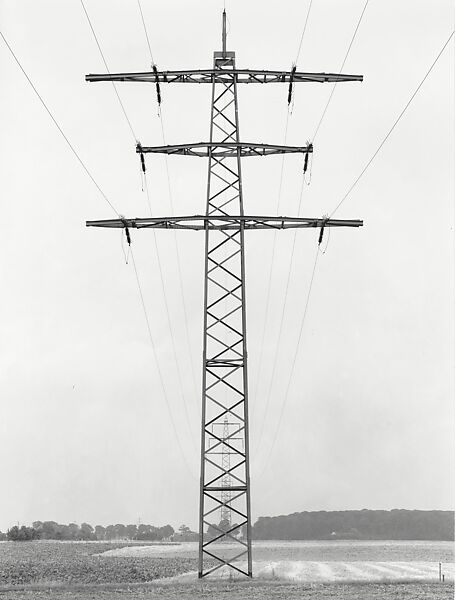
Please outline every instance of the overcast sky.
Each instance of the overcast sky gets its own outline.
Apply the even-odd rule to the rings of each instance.
[[[177,232],[196,388],[187,343],[174,240],[170,230],[156,233],[184,387],[192,409],[188,424],[176,380],[176,370],[152,232],[132,232],[135,256],[172,412],[186,460],[182,457],[161,390],[132,265],[124,262],[120,230],[86,229],[85,220],[116,217],[64,142],[1,40],[0,148],[2,222],[0,240],[0,478],[0,529],[37,519],[96,523],[137,522],[197,526],[203,295],[203,233]],[[277,341],[293,236],[292,230],[278,233],[262,366],[259,362],[273,233],[249,232],[246,247],[248,340],[250,374],[253,518],[299,511],[374,508],[454,509],[454,79],[453,39],[392,135],[337,213],[338,218],[364,218],[364,228],[332,230],[325,254],[320,254],[295,373],[278,435],[276,431],[294,356],[319,232],[299,230],[280,346]],[[301,215],[317,218],[333,210],[385,136],[454,28],[453,3],[448,0],[370,0],[343,72],[365,75],[363,83],[339,83],[315,141],[311,183],[304,188]],[[149,215],[133,139],[110,83],[85,83],[85,73],[106,72],[79,0],[0,0],[0,27],[22,64],[91,173],[119,212],[130,217]],[[228,49],[235,50],[238,68],[289,69],[296,58],[307,11],[308,2],[226,1],[229,23]],[[141,0],[158,69],[208,68],[220,46],[221,0]],[[150,70],[150,59],[136,0],[84,0],[111,72]],[[365,0],[314,0],[297,65],[299,70],[335,72],[339,69]],[[210,86],[162,85],[165,142],[170,143],[205,141],[209,134]],[[287,111],[287,84],[240,88],[240,137],[248,142],[283,143]],[[282,158],[268,157],[243,160],[245,213],[276,215]],[[202,213],[205,209],[206,159],[168,157],[174,214]],[[117,86],[135,133],[144,145],[163,144],[153,84],[123,83]],[[286,143],[300,145],[312,138],[332,84],[297,84]],[[164,156],[147,156],[151,206],[156,215],[172,215]],[[279,213],[296,216],[302,175],[302,157],[286,156]],[[269,380],[276,351],[278,355],[276,378]],[[270,408],[263,418],[270,384]]]

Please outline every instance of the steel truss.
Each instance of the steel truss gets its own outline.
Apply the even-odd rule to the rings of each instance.
[[[105,220],[87,221],[87,226],[111,228],[132,228],[137,229],[148,228],[194,230],[219,229],[223,230],[238,229],[242,223],[244,230],[271,229],[307,228],[334,227],[358,227],[364,225],[362,220],[347,220],[324,218],[289,217],[281,216],[274,217],[260,216],[230,215],[213,215],[209,216],[199,215],[191,215],[189,216],[140,218],[128,218]]]
[[[313,148],[312,144],[297,147],[291,146],[284,146],[264,144],[252,144],[236,142],[200,142],[198,143],[148,147],[138,144],[136,148],[136,153],[165,153],[171,155],[179,155],[205,157],[232,157],[236,158],[239,153],[241,157],[254,156],[262,156],[274,154],[295,153],[309,154],[313,152]],[[198,150],[200,148],[206,148],[205,152]]]
[[[252,577],[247,360],[244,235],[245,230],[329,227],[360,227],[363,221],[317,218],[244,216],[241,165],[241,157],[298,152],[308,155],[313,149],[311,144],[297,147],[242,143],[239,139],[237,89],[238,83],[289,83],[288,101],[292,93],[292,84],[299,82],[325,82],[362,81],[362,76],[289,71],[260,71],[235,69],[235,53],[226,51],[226,16],[223,12],[223,51],[214,53],[214,69],[183,71],[158,71],[154,65],[152,72],[97,75],[86,75],[87,81],[142,81],[156,83],[158,103],[161,99],[159,83],[212,83],[210,142],[170,146],[142,147],[139,143],[136,152],[192,155],[208,157],[208,175],[206,215],[199,215],[88,221],[87,226],[140,229],[144,228],[205,230],[205,271],[201,449],[200,506],[199,521],[199,577],[204,577],[224,566],[247,576]]]
[[[283,71],[239,69],[231,69],[228,73],[215,69],[196,70],[157,71],[147,72],[104,74],[92,74],[86,75],[86,81],[93,82],[104,81],[166,83],[222,83],[234,80],[238,83],[262,84],[267,83],[314,82],[330,82],[363,81],[363,75],[355,75],[328,73],[318,73]]]

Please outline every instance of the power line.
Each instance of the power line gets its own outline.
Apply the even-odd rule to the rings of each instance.
[[[277,232],[275,231],[273,236],[272,247],[272,253],[268,278],[266,297],[264,323],[261,337],[259,361],[257,372],[255,390],[255,396],[252,408],[255,409],[260,377],[262,368],[265,337],[270,305],[270,293],[275,259]],[[294,65],[297,64],[301,51],[312,6],[312,0],[309,3],[296,57]],[[279,185],[276,209],[276,213],[279,214],[279,209],[281,201],[283,177],[284,173],[284,154],[281,163]],[[292,106],[288,105],[283,145],[286,145],[290,115],[292,114]],[[264,413],[264,420],[266,416],[267,408]]]
[[[89,170],[84,163],[55,118],[40,94],[28,75],[2,32],[0,30],[0,34],[5,44],[36,95],[57,128],[74,155],[104,199],[115,213],[119,217],[119,213],[98,184]]]
[[[188,321],[188,313],[184,290],[179,246],[175,232],[173,232],[174,247],[176,253],[179,284],[179,290],[182,303],[185,327],[185,333],[186,343],[190,364],[193,388],[196,400],[198,395],[196,381],[193,354],[190,341]],[[165,163],[169,201],[170,207],[173,214],[174,212],[174,206],[172,190],[170,178],[170,173],[167,153],[165,156]],[[142,9],[140,0],[138,0],[138,5],[150,55],[153,65],[154,60],[147,28]],[[166,139],[164,125],[164,118],[160,104],[158,114],[159,115],[163,145],[166,145]]]
[[[169,328],[174,358],[176,365],[180,390],[183,400],[185,409],[185,413],[188,426],[191,434],[191,424],[189,416],[188,407],[181,373],[178,360],[174,335],[170,316],[169,305],[164,280],[158,244],[155,231],[154,236],[155,249],[158,263],[162,289],[165,302],[167,320]],[[108,65],[83,0],[80,1],[101,56],[106,69],[110,75],[110,71]],[[137,141],[137,137],[135,134],[116,86],[114,82],[111,82],[134,139]],[[151,214],[151,208],[147,178],[145,174],[145,185],[148,205]],[[142,10],[139,2],[138,2],[142,18],[143,18]],[[192,443],[194,447],[193,436],[190,435]],[[146,31],[147,42],[149,43],[149,39]],[[150,53],[152,52],[149,45]],[[145,21],[144,26],[145,29]],[[194,373],[193,378],[194,381]]]
[[[280,429],[285,408],[287,404],[290,388],[295,369],[296,364],[304,327],[308,310],[312,289],[320,252],[320,246],[318,243],[311,276],[303,315],[300,326],[298,340],[292,363],[291,370],[286,387],[284,400],[281,406],[280,414],[277,423],[271,446],[266,458],[263,469],[257,479],[262,477],[266,469],[271,456],[273,452]]]
[[[145,302],[137,268],[132,247],[130,247],[133,266],[141,303],[143,310],[147,328],[156,366],[159,376],[160,383],[170,419],[173,429],[175,437],[177,440],[180,451],[184,459],[184,462],[192,477],[196,477],[195,476],[187,460],[186,455],[183,449],[172,412],[162,372],[159,364],[158,357],[153,337],[149,318]]]
[[[152,65],[156,64],[155,63],[152,52],[149,38],[145,21],[142,9],[140,0],[137,0],[138,5],[140,13],[144,31],[146,38],[147,43],[151,59]]]
[[[278,337],[276,342],[273,363],[269,385],[266,399],[266,403],[259,435],[259,437],[256,448],[256,453],[261,444],[267,413],[270,405],[271,393],[273,386],[278,359],[279,350],[283,329],[284,320],[288,297],[291,276],[294,258],[297,233],[297,229],[294,232],[290,259],[287,261],[289,265],[281,314]],[[302,178],[301,190],[300,190],[297,216],[300,216],[304,185],[304,179]]]
[[[106,195],[100,187],[84,163],[53,115],[50,110],[21,64],[19,60],[2,32],[0,30],[0,34],[5,44],[24,75],[38,98],[76,158],[92,181],[105,200],[116,214],[119,218],[120,215]],[[141,287],[132,249],[130,247],[135,272],[147,325],[148,330],[161,382],[168,409],[170,411],[166,390],[165,391],[161,370],[159,366],[158,360],[152,335]],[[186,465],[188,466],[186,456],[181,446],[180,440],[171,412],[170,413],[171,419],[174,431],[176,437]]]
[[[400,113],[387,133],[359,175],[355,180],[343,197],[330,214],[330,219],[347,198],[371,164],[380,151],[413,100],[438,61],[454,34],[455,30],[451,32],[451,33],[423,78]]]
[[[272,244],[272,251],[268,279],[266,297],[264,323],[261,338],[259,359],[256,380],[256,385],[254,386],[255,394],[254,401],[252,407],[253,411],[256,406],[260,377],[262,369],[265,340],[270,304],[270,297],[272,278],[274,267],[276,247],[277,233],[275,230],[273,237]],[[301,51],[304,38],[306,31],[310,13],[312,6],[312,0],[310,0],[307,11],[304,25],[300,40],[295,62],[296,66]],[[281,201],[282,187],[284,171],[284,164],[285,156],[283,155],[281,163],[279,185],[276,209],[276,213],[279,214],[279,209]],[[293,102],[292,105],[288,104],[287,114],[285,127],[284,140],[283,144],[286,145],[290,115],[292,114],[292,110]],[[267,407],[263,414],[263,418],[261,430],[262,431],[267,411]]]
[[[352,36],[345,55],[342,63],[339,69],[340,73],[343,69],[346,61],[359,28],[369,1],[370,0],[366,0],[362,10],[353,34]],[[326,113],[338,83],[337,81],[333,86],[326,104],[324,108],[312,139],[313,143],[318,132]]]
[[[427,78],[434,67],[453,36],[455,31],[451,33],[423,78],[412,95],[373,155],[357,178],[342,199],[331,213],[329,218],[331,218],[347,197],[371,164],[394,129],[402,117]],[[320,248],[318,245],[306,303],[304,313],[301,324],[297,345],[292,364],[291,371],[286,388],[285,399],[282,405],[275,433],[269,453],[268,453],[264,468],[259,476],[262,477],[274,448],[281,424],[284,411],[288,398],[290,386],[293,376],[305,321],[318,260]],[[367,0],[356,28],[355,34],[367,5],[369,0]],[[348,52],[352,44],[353,38],[349,47]]]
[[[255,384],[253,388],[255,391],[254,401],[252,405],[252,417],[256,407],[256,403],[263,360],[264,345],[268,319],[270,303],[270,296],[273,270],[275,258],[277,231],[274,230],[272,242],[272,251],[269,271],[266,295],[265,310],[264,320],[261,338],[259,359]],[[276,208],[276,214],[279,214],[279,209],[281,201],[282,187],[284,171],[284,165],[285,155],[283,154],[281,162],[280,175]],[[283,145],[286,145],[290,113],[289,107],[288,106]]]
[[[110,71],[100,44],[94,29],[88,13],[83,0],[80,0],[83,9],[87,19],[89,25],[93,35],[107,72],[110,74]],[[137,142],[137,136],[136,136],[130,120],[127,114],[126,110],[118,92],[117,87],[113,81],[111,81],[113,87],[121,108],[135,142]]]
[[[310,0],[303,29],[301,37],[295,62],[295,64],[297,64],[301,51],[304,38],[308,22],[313,0]]]
[[[165,286],[162,266],[158,243],[155,230],[153,230],[153,237],[159,272],[161,285],[165,302],[166,315],[171,339],[171,343],[173,351],[174,359],[176,365],[178,382],[185,409],[185,413],[188,427],[191,433],[191,424],[186,396],[184,389],[183,380],[180,369],[175,340],[170,313],[168,298]],[[146,175],[145,176],[147,194],[148,196],[148,187]],[[192,435],[191,436],[191,442],[194,448],[194,443]]]
[[[183,308],[185,328],[186,343],[190,362],[193,386],[196,400],[198,395],[196,381],[193,354],[191,350],[188,321],[188,314],[187,305],[184,292],[180,252],[176,234],[174,230],[173,234],[175,251],[176,252],[179,283],[179,289]],[[172,213],[174,213],[174,207],[168,160],[168,156],[166,153],[165,161],[169,200]],[[161,126],[163,145],[166,145],[163,114],[161,108],[159,115]]]
[[[294,236],[288,273],[284,301],[282,309],[278,339],[273,364],[270,384],[267,396],[266,406],[260,430],[258,448],[260,447],[266,416],[268,410],[276,367],[279,347],[287,302],[287,296],[292,268],[296,237],[296,232],[294,232]],[[343,69],[367,7],[369,0],[366,0],[352,36],[345,55],[339,70],[341,72]],[[328,108],[338,82],[333,86],[313,137],[313,141],[317,134]],[[268,292],[266,298],[266,321],[267,321],[269,302],[271,279],[274,258],[275,244],[272,247],[272,259],[269,280]],[[307,13],[305,23],[300,42],[297,58],[299,56],[308,21],[312,3],[310,2]],[[262,361],[263,347],[266,325],[264,324],[259,363],[261,365]],[[281,193],[281,186],[283,175],[283,161],[282,163],[280,183],[280,195]],[[303,184],[299,202],[299,210],[298,214],[300,214],[300,207],[303,189]],[[258,381],[260,373],[258,369]],[[286,135],[287,133],[287,121],[286,126]],[[273,238],[275,243],[276,237]]]

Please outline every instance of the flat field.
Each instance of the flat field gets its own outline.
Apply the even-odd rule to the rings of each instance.
[[[273,598],[284,600],[304,599],[315,600],[335,599],[342,600],[423,600],[450,599],[454,597],[453,574],[453,545],[445,543],[347,543],[338,545],[313,542],[281,543],[261,543],[255,550],[258,560],[254,568],[257,577],[254,581],[236,580],[220,577],[200,582],[196,579],[197,560],[195,546],[150,546],[133,544],[50,542],[0,542],[0,600],[111,600],[141,599],[192,600],[204,598],[267,600]],[[390,566],[392,574],[398,562],[410,564],[415,570],[424,557],[432,563],[439,557],[444,563],[446,583],[439,583],[437,579],[437,564],[424,578],[414,577],[406,579],[399,570],[400,580],[394,580],[388,575],[373,581],[365,578],[352,581],[347,577],[330,579],[329,572],[335,572],[340,564],[353,565],[353,574],[376,561]],[[308,565],[317,565],[321,559],[322,570],[319,566],[316,572],[328,575],[320,579],[309,578]],[[291,570],[279,571],[278,564],[291,565]],[[266,574],[260,575],[260,565],[267,565]]]
[[[336,583],[307,585],[272,582],[231,583],[215,581],[210,583],[185,585],[179,584],[147,584],[114,586],[48,587],[29,587],[28,589],[0,590],[0,600],[80,600],[132,600],[137,598],[141,600],[197,600],[201,599],[240,600],[327,600],[331,599],[344,600],[452,600],[454,596],[454,589],[452,584],[410,583],[354,583],[344,584]]]

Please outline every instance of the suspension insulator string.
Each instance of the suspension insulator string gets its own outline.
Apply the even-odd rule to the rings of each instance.
[[[129,246],[131,246],[131,239],[128,224],[125,218],[121,217],[120,218],[120,219],[123,224],[125,231],[126,239]]]
[[[124,217],[120,215],[120,219],[123,224],[125,232],[126,240],[128,244],[128,248],[126,254],[125,252],[123,242],[123,234],[122,232],[121,243],[122,249],[124,256],[126,265],[127,264],[128,265],[131,243],[131,239],[128,224]]]
[[[160,88],[159,79],[157,68],[155,64],[152,64],[153,74],[154,72],[155,78],[156,90],[158,107],[158,111],[160,114],[160,109],[161,101],[162,101]]]
[[[137,152],[139,152],[140,156],[140,160],[141,172],[140,170],[141,178],[141,184],[142,192],[144,192],[144,181],[146,170],[145,160],[144,155],[142,149],[141,143],[138,141],[136,147]]]
[[[318,246],[320,246],[322,242],[324,233],[325,226],[327,221],[328,221],[328,216],[326,215],[324,216],[323,217],[323,223],[321,227],[320,232],[318,243]]]
[[[291,103],[293,94],[293,83],[294,75],[296,71],[296,66],[297,65],[293,64],[290,75],[289,85],[288,92],[288,97],[287,102],[289,107]]]
[[[311,157],[309,160],[309,172],[308,181],[306,181],[305,173],[304,175],[304,179],[307,185],[309,186],[311,182],[312,178],[312,174],[313,158],[313,154],[312,152]]]
[[[313,144],[308,141],[307,142],[308,150],[305,154],[304,159],[304,165],[303,169],[304,181],[306,181],[306,176],[305,178],[308,169],[309,159],[309,154],[313,152]]]

